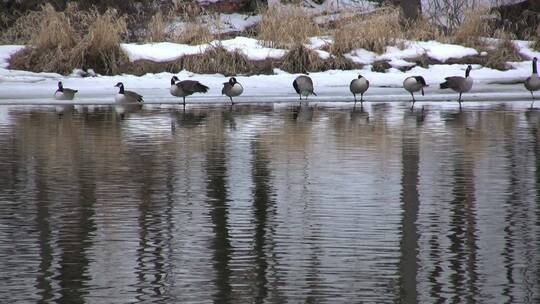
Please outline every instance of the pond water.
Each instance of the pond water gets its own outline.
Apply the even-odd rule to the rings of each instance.
[[[64,303],[410,303],[468,302],[505,303],[540,303],[540,110],[500,103],[486,105],[442,106],[434,104],[410,111],[407,103],[373,103],[354,109],[350,107],[278,105],[194,106],[184,110],[169,106],[153,106],[120,119],[110,106],[91,107],[59,117],[52,106],[0,106],[0,297],[7,303],[55,302]]]

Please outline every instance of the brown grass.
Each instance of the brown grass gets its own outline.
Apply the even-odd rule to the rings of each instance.
[[[121,49],[120,45],[123,35],[127,32],[125,18],[118,16],[116,10],[109,9],[103,14],[96,14],[95,19],[89,26],[88,32],[72,51],[71,61],[74,67],[92,67],[96,72],[106,74],[117,74],[119,71],[119,65],[123,62],[128,60],[125,54]]]
[[[391,67],[388,60],[378,60],[380,61],[375,61],[372,66],[371,70],[375,72],[380,72],[385,73],[387,69],[390,69]]]
[[[290,6],[274,5],[265,10],[262,14],[261,20],[258,26],[258,39],[262,40],[266,46],[278,48],[291,48],[299,43],[306,43],[308,38],[320,34],[320,29],[313,21],[307,10],[299,6],[288,5]]]
[[[532,46],[535,50],[540,51],[540,25],[538,25],[536,29],[536,33],[533,38],[533,41]]]
[[[222,44],[217,44],[206,49],[204,53],[195,55],[183,56],[183,68],[196,73],[220,73],[226,75],[233,75],[250,73],[253,69],[253,65],[246,56],[239,52],[238,51],[230,52],[224,48]]]
[[[12,26],[0,32],[0,43],[5,44],[25,44],[29,42],[35,30],[35,25],[39,23],[40,17],[41,12],[37,11],[32,11],[25,15],[19,17],[14,21]],[[12,16],[7,16],[3,14],[2,15],[5,20],[6,24]]]
[[[336,22],[336,28],[332,34],[334,42],[330,48],[332,53],[337,54],[343,54],[359,48],[363,48],[378,53],[384,53],[386,46],[395,44],[397,39],[403,38],[401,27],[399,21],[399,10],[390,7],[386,7],[368,15],[359,15],[352,17],[348,17],[340,19]]]
[[[406,39],[413,40],[421,41],[432,40],[436,40],[440,41],[445,39],[445,35],[442,28],[435,24],[433,24],[426,19],[422,17],[414,21],[402,20],[402,30]]]
[[[118,15],[115,10],[107,10],[103,15],[94,10],[81,12],[74,6],[68,6],[65,12],[58,12],[49,4],[45,4],[39,12],[29,20],[37,22],[33,25],[34,30],[29,40],[30,46],[14,55],[10,60],[10,68],[29,70],[37,72],[55,72],[67,74],[76,68],[93,68],[96,72],[104,74],[116,74],[121,63],[127,60],[119,45],[126,31],[126,25],[125,18]]]
[[[331,57],[323,61],[321,70],[343,70],[360,69],[364,66],[363,65],[355,63],[351,60],[341,55],[334,56],[332,55]]]
[[[281,69],[288,72],[293,73],[305,73],[311,71],[318,71],[322,68],[324,64],[323,60],[319,57],[318,53],[312,50],[305,47],[301,44],[298,44],[294,47],[283,56],[281,63]]]
[[[464,20],[451,36],[451,42],[475,48],[485,48],[485,43],[481,38],[489,36],[493,33],[486,18],[489,12],[488,8],[482,7],[472,9],[468,10],[464,13]]]
[[[161,11],[153,15],[148,24],[145,35],[143,40],[146,42],[161,42],[166,40],[166,35],[165,31],[167,22],[167,20]]]
[[[485,64],[485,66],[495,69],[502,70],[508,70],[509,68],[506,62],[513,61],[520,61],[524,59],[519,53],[518,49],[511,39],[515,38],[507,32],[503,31],[498,31],[496,35],[499,39],[495,46],[493,50],[489,50],[488,53]]]
[[[195,45],[200,44],[207,43],[214,40],[214,36],[210,30],[208,25],[204,24],[199,21],[192,22],[187,22],[182,28],[178,29],[173,33],[171,38],[174,42]]]

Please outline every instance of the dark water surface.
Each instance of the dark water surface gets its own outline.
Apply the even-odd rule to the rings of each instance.
[[[365,104],[363,111],[348,108],[279,106],[192,107],[184,111],[170,107],[153,107],[120,119],[106,106],[58,117],[52,107],[0,107],[0,303],[212,303],[540,303],[540,111],[500,104],[483,106],[447,107],[432,105],[411,112],[404,103]]]

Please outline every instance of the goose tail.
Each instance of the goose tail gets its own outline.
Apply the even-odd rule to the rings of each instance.
[[[209,89],[209,87],[204,85],[200,83],[198,83],[196,87],[196,90],[199,92],[203,93],[207,93]]]
[[[445,89],[449,88],[449,86],[448,82],[442,82],[444,83],[440,83],[440,89]]]

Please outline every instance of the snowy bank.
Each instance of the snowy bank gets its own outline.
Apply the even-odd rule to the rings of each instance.
[[[404,77],[415,75],[422,75],[430,86],[426,92],[441,93],[437,86],[446,76],[463,75],[467,64],[435,64],[425,68],[416,66],[406,72],[401,71],[396,67],[410,63],[406,60],[423,54],[440,62],[444,62],[451,58],[460,58],[477,54],[476,50],[456,45],[446,44],[433,41],[423,42],[406,41],[404,50],[389,46],[385,53],[380,55],[361,49],[349,53],[348,57],[366,65],[360,70],[335,70],[309,73],[315,84],[316,92],[321,96],[349,96],[348,85],[360,73],[370,81],[370,93],[380,88],[401,88]],[[123,81],[128,90],[156,90],[162,93],[162,100],[174,100],[167,91],[173,74],[165,72],[140,76],[127,75],[103,76],[82,78],[75,73],[69,76],[64,76],[54,73],[37,73],[7,69],[7,61],[11,55],[24,46],[0,46],[0,99],[14,98],[31,94],[49,98],[56,89],[56,81],[63,80],[65,86],[80,90],[78,98],[101,98],[108,95],[107,100],[116,93],[117,89],[113,87],[116,82]],[[243,97],[264,96],[295,96],[291,83],[297,75],[274,69],[274,75],[237,76],[238,81],[246,88]],[[133,61],[143,59],[160,62],[173,60],[189,54],[201,53],[209,44],[196,46],[168,43],[154,43],[152,44],[123,44],[122,47]],[[508,63],[514,68],[505,72],[473,64],[472,76],[475,80],[473,92],[481,85],[488,85],[492,83],[514,83],[522,81],[531,74],[531,65],[530,61]],[[252,60],[261,60],[267,58],[279,58],[285,54],[286,50],[266,48],[255,39],[242,37],[221,41],[226,50],[239,50]],[[188,71],[181,71],[175,74],[181,79],[195,79],[210,87],[209,94],[189,97],[194,99],[201,98],[221,98],[221,87],[226,77],[220,74],[204,75],[192,73]],[[318,51],[321,57],[330,55],[319,49],[329,42],[329,37],[313,37],[307,46]],[[394,66],[384,73],[371,71],[371,65],[375,60],[389,59]],[[531,57],[535,56],[540,57],[540,53],[529,48],[528,43],[521,41],[515,41],[521,54]],[[33,90],[29,93],[28,88],[30,82]],[[524,89],[523,94],[529,94]]]

